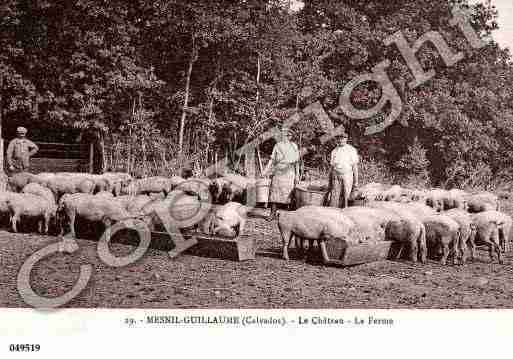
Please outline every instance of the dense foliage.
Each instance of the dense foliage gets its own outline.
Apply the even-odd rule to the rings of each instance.
[[[509,52],[490,40],[486,46],[478,50],[472,48],[456,27],[450,25],[452,5],[457,2],[467,7],[467,1],[427,0],[305,0],[302,10],[292,11],[290,1],[160,0],[107,1],[93,0],[4,0],[0,5],[0,118],[8,135],[20,124],[36,128],[74,128],[94,133],[114,148],[110,162],[121,163],[128,157],[131,171],[136,167],[136,159],[142,158],[156,171],[170,170],[180,165],[180,151],[187,157],[199,154],[196,166],[201,167],[213,162],[216,153],[221,156],[228,154],[293,112],[319,100],[336,125],[344,124],[365,159],[385,164],[396,176],[451,185],[474,185],[497,178],[509,179],[513,160],[513,92],[511,86],[513,75]],[[338,97],[345,84],[359,74],[370,72],[372,67],[387,58],[392,63],[387,71],[403,101],[403,110],[398,121],[381,134],[363,136],[365,126],[380,118],[358,121],[347,118],[338,107]],[[434,47],[426,44],[416,55],[425,70],[434,69],[437,76],[413,90],[406,85],[414,79],[396,46],[386,46],[382,40],[400,30],[411,43],[431,29],[440,32],[453,51],[464,51],[465,58],[452,67],[446,67]],[[312,118],[306,118],[295,130],[295,140],[303,146],[315,144],[318,150],[304,158],[307,166],[315,166],[324,161],[332,143],[322,145],[315,141],[319,130]],[[484,38],[497,28],[495,9],[485,4],[471,6],[473,28]],[[379,88],[369,83],[354,90],[353,101],[360,107],[371,107],[381,96]],[[263,156],[269,153],[271,142],[260,147]]]

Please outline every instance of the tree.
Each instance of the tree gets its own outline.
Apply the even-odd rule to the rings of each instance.
[[[2,154],[4,153],[3,146],[3,137],[2,130],[4,125],[4,121],[14,115],[23,116],[32,115],[37,107],[37,94],[33,85],[30,80],[25,77],[17,66],[24,55],[23,49],[20,45],[16,38],[18,25],[22,14],[17,8],[14,0],[3,2],[0,6],[0,46],[3,50],[0,54],[0,150]],[[5,178],[4,169],[3,154],[0,163],[0,174]]]
[[[497,28],[495,9],[485,4],[469,6],[467,1],[394,0],[386,2],[374,0],[305,0],[304,9],[292,12],[287,1],[228,0],[200,1],[167,0],[109,1],[88,0],[58,1],[5,0],[0,6],[0,102],[0,121],[9,127],[35,119],[49,127],[72,128],[91,133],[91,138],[98,138],[100,149],[104,140],[124,148],[117,153],[131,158],[144,152],[147,162],[159,157],[168,169],[154,164],[153,168],[170,174],[183,163],[179,158],[202,156],[204,165],[228,148],[236,149],[270,127],[280,123],[279,113],[291,113],[319,100],[337,126],[342,125],[350,132],[362,155],[382,162],[400,173],[422,147],[429,164],[429,175],[435,184],[464,183],[472,174],[472,163],[487,165],[492,175],[505,175],[513,163],[512,147],[513,93],[510,86],[513,76],[510,54],[492,41],[485,48],[473,49],[457,27],[451,25],[451,6],[457,3],[472,10],[472,26],[483,36]],[[402,99],[403,110],[398,120],[384,132],[370,136],[363,135],[365,127],[379,122],[391,111],[388,107],[372,118],[356,121],[343,114],[336,101],[347,83],[356,76],[366,73],[386,58],[391,62],[387,72]],[[415,78],[396,45],[385,46],[384,40],[400,30],[410,44],[431,29],[440,33],[453,52],[465,52],[465,59],[448,68],[433,46],[425,45],[415,54],[423,69],[435,71],[436,76],[414,88],[408,86]],[[352,92],[352,103],[359,108],[373,107],[382,96],[380,87],[368,81]],[[296,126],[303,146],[310,146],[322,132],[310,117]],[[317,165],[332,144],[318,146],[318,153],[305,160]],[[120,139],[132,127],[140,140],[130,142]],[[262,154],[270,151],[270,142],[262,145]],[[147,146],[152,140],[143,133],[148,133],[158,146]]]
[[[351,59],[340,66],[326,62],[324,69],[334,74],[340,88],[356,75],[370,71],[371,67],[387,58],[391,63],[387,71],[401,96],[404,108],[397,126],[392,126],[383,133],[360,141],[364,147],[377,139],[385,150],[382,159],[392,165],[408,155],[408,144],[415,147],[413,139],[417,137],[422,141],[431,164],[429,169],[436,184],[446,180],[452,166],[462,161],[466,163],[486,162],[494,172],[498,169],[495,164],[504,164],[510,156],[499,153],[499,148],[511,146],[509,128],[511,108],[511,95],[504,80],[510,78],[512,71],[509,54],[492,41],[485,48],[473,50],[457,28],[448,23],[452,19],[451,8],[456,2],[403,0],[390,2],[313,0],[306,2],[300,17],[305,33],[328,31],[344,34],[341,40],[347,44],[346,58]],[[434,69],[436,77],[412,90],[406,86],[413,78],[407,64],[395,46],[385,46],[383,40],[394,32],[401,31],[410,43],[431,29],[441,33],[454,53],[463,50],[467,56],[452,67],[446,67],[435,48],[427,44],[416,55],[425,70]],[[491,7],[480,4],[470,7],[467,1],[458,1],[459,5],[472,11],[472,26],[483,37],[497,28],[496,11]],[[374,105],[381,96],[379,89],[370,84],[355,89],[353,99],[356,105],[365,108]]]

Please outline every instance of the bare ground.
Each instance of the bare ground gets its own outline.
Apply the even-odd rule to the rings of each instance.
[[[280,239],[276,223],[268,223],[260,219],[250,219],[248,229],[258,240],[257,258],[253,261],[237,262],[185,254],[171,260],[165,251],[151,249],[138,262],[122,268],[109,267],[100,260],[97,253],[97,241],[78,239],[80,249],[72,254],[54,254],[37,263],[32,273],[31,284],[38,294],[50,297],[58,296],[71,289],[77,279],[81,264],[92,264],[94,269],[92,277],[86,289],[65,307],[143,308],[513,308],[513,253],[506,254],[504,265],[489,262],[485,254],[478,261],[461,266],[441,266],[433,260],[424,265],[401,261],[385,261],[345,268],[327,267],[298,260],[284,261],[280,258]],[[57,241],[56,237],[31,234],[15,234],[0,230],[0,307],[27,307],[16,288],[17,273],[26,258],[44,246]],[[129,254],[135,247],[115,242],[111,247],[112,254],[120,256]]]

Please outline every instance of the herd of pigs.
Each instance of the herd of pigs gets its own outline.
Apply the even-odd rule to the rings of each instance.
[[[79,220],[110,226],[114,223],[122,220],[138,218],[144,220],[151,230],[164,230],[162,219],[157,215],[166,211],[171,212],[173,219],[179,223],[180,228],[187,227],[187,222],[201,227],[203,231],[228,237],[237,237],[236,229],[243,229],[247,211],[242,204],[245,189],[250,183],[244,176],[230,175],[213,179],[203,178],[193,178],[186,180],[178,176],[168,177],[161,176],[142,178],[132,178],[128,173],[108,172],[103,174],[73,173],[62,172],[32,174],[25,171],[9,176],[6,188],[0,192],[0,214],[5,222],[9,221],[13,232],[17,232],[20,221],[37,221],[40,233],[47,233],[53,225],[54,232],[62,234],[68,226],[72,237],[76,237],[75,222]],[[194,209],[207,203],[209,210],[199,223],[189,221],[191,217],[198,218],[194,214]],[[210,206],[211,203],[223,203],[224,206]]]
[[[409,251],[409,258],[414,262],[426,262],[428,248],[435,249],[435,253],[440,256],[440,263],[445,265],[449,256],[453,255],[454,264],[466,262],[469,253],[473,261],[476,255],[476,242],[488,246],[491,261],[497,253],[499,263],[503,263],[501,253],[508,249],[512,220],[510,216],[499,211],[498,197],[494,193],[484,192],[471,194],[458,189],[446,190],[441,189],[421,190],[411,190],[395,185],[388,188],[380,183],[369,183],[352,194],[353,199],[360,202],[360,206],[352,206],[342,209],[317,206],[304,206],[292,212],[281,212],[278,222],[283,242],[283,257],[288,260],[288,247],[294,238],[299,239],[298,245],[303,248],[303,239],[309,239],[311,249],[314,241],[319,241],[323,262],[330,262],[325,243],[330,240],[343,240],[348,245],[376,242],[386,240],[394,241]]]
[[[457,189],[409,190],[396,185],[390,187],[377,183],[369,183],[353,193],[352,200],[360,203],[344,209],[307,205],[292,211],[279,211],[277,222],[282,241],[283,258],[289,260],[288,249],[294,238],[297,247],[303,250],[305,240],[309,241],[309,251],[314,249],[314,241],[318,243],[323,261],[329,263],[326,245],[327,241],[342,241],[347,245],[368,244],[386,240],[398,243],[402,248],[398,255],[406,253],[411,261],[426,263],[428,248],[434,248],[443,265],[451,255],[455,264],[466,262],[469,257],[473,260],[476,256],[476,242],[488,246],[491,261],[497,255],[499,263],[503,263],[502,253],[508,249],[512,218],[499,210],[498,196],[490,192],[470,193]],[[7,187],[0,194],[0,213],[6,225],[8,220],[13,231],[17,232],[20,221],[37,221],[40,233],[47,233],[53,225],[55,233],[63,234],[68,227],[71,236],[76,238],[75,221],[82,220],[107,226],[122,220],[136,218],[144,220],[151,230],[162,230],[162,221],[154,215],[170,210],[175,218],[182,208],[200,206],[206,202],[214,204],[200,220],[189,223],[205,233],[234,238],[243,233],[246,221],[252,210],[243,204],[249,187],[255,185],[255,180],[232,174],[210,178],[193,178],[186,180],[178,176],[164,177],[132,178],[128,173],[110,172],[99,175],[83,173],[47,173],[33,174],[24,172],[8,177]],[[187,215],[183,219],[187,224]]]

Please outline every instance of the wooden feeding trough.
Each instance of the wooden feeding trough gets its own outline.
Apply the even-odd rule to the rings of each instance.
[[[187,253],[200,256],[238,261],[254,260],[256,252],[256,238],[253,236],[248,236],[244,235],[240,236],[235,239],[231,239],[214,236],[209,236],[201,234],[198,234],[193,236],[197,241],[197,245],[190,249]]]
[[[243,235],[236,238],[226,238],[218,236],[211,236],[198,232],[195,225],[198,225],[198,213],[200,214],[201,204],[196,197],[188,196],[176,197],[176,202],[170,209],[170,214],[174,220],[179,221],[181,229],[174,229],[177,231],[176,235],[161,231],[160,232],[152,231],[151,235],[152,243],[158,248],[165,248],[169,253],[171,257],[175,257],[185,251],[191,249],[188,253],[203,256],[224,259],[239,261],[254,259],[256,250],[256,239]]]
[[[198,243],[197,239],[193,236],[189,234],[178,233],[176,234],[171,234],[167,232],[152,231],[151,234],[150,248],[156,249],[168,252],[172,259]],[[140,238],[138,232],[133,229],[127,228],[122,230],[121,230],[114,235],[112,242],[122,243],[124,244],[136,246],[139,244]]]
[[[194,232],[181,233],[174,235],[167,232],[163,232],[151,231],[151,238],[150,247],[155,249],[167,251],[170,257],[174,258],[186,251],[190,254],[205,257],[223,259],[237,261],[255,260],[256,248],[256,238],[248,236],[240,236],[235,239],[231,239],[214,236],[209,236]],[[117,235],[117,242],[133,245],[137,245],[139,240],[137,231],[128,229],[122,234]]]
[[[364,243],[355,245],[347,245],[347,242],[338,240],[330,240],[326,242],[326,247],[329,260],[328,264],[348,266],[367,263],[389,259],[392,250],[393,242],[391,241],[384,241]]]

